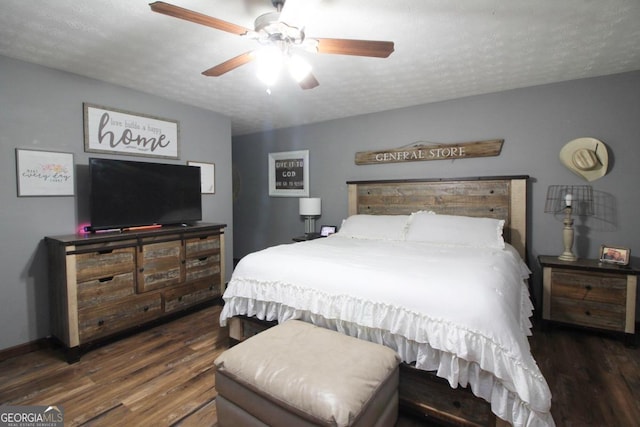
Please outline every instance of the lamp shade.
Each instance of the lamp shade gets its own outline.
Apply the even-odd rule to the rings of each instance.
[[[299,198],[299,214],[302,216],[316,216],[321,214],[321,198]]]
[[[585,185],[552,185],[548,187],[545,209],[545,213],[556,213],[561,212],[567,207],[571,207],[574,214],[580,216],[588,216],[593,215],[593,194],[591,186]]]

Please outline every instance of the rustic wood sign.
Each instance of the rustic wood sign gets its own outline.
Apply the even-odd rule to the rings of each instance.
[[[504,140],[502,139],[446,144],[437,144],[426,142],[420,142],[399,148],[375,151],[369,151],[357,152],[355,156],[355,164],[360,165],[404,162],[421,161],[454,159],[465,158],[499,156]]]

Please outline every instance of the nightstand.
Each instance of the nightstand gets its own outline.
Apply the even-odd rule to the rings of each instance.
[[[543,296],[542,317],[545,324],[554,322],[623,333],[625,334],[625,345],[635,345],[635,324],[637,277],[640,270],[629,266],[602,263],[598,260],[582,259],[572,262],[562,261],[554,256],[539,256],[538,260],[543,269]]]
[[[312,234],[307,234],[295,237],[292,240],[295,242],[301,242],[305,241],[314,240],[318,238],[324,237],[326,236],[321,236],[320,233],[310,233]]]

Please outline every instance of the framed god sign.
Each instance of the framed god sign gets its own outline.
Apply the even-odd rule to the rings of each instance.
[[[296,151],[272,153],[269,154],[269,196],[296,197],[309,197],[309,154],[308,150],[302,150]]]

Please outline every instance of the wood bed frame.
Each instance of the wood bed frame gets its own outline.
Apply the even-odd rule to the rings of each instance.
[[[504,237],[520,254],[526,261],[527,247],[527,186],[528,176],[496,176],[492,177],[366,181],[348,181],[348,214],[407,214],[421,210],[429,210],[441,214],[496,218],[505,220]],[[491,411],[489,403],[473,395],[469,388],[451,388],[448,382],[432,373],[404,364],[401,367],[399,391],[401,410],[427,420],[459,426],[502,426],[508,424],[494,415]],[[241,341],[275,324],[244,317],[237,317],[229,320],[229,333],[233,342]]]
[[[485,217],[505,220],[504,237],[520,254],[524,260],[526,255],[527,176],[499,176],[489,177],[407,180],[363,181],[348,181],[349,207],[349,215],[360,214],[408,214],[421,210],[429,210],[441,214]]]

